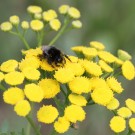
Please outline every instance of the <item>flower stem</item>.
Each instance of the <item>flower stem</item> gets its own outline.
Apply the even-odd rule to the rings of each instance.
[[[7,89],[1,84],[0,85],[0,89],[4,91]]]
[[[131,135],[133,133],[131,129],[129,128],[127,135]]]

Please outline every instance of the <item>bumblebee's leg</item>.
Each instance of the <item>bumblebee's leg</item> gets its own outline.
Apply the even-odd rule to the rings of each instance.
[[[64,57],[65,57],[71,62],[72,62],[68,56],[64,54],[63,53]]]
[[[48,64],[52,66],[54,68],[55,68],[52,63],[54,63],[50,60],[52,59],[47,58],[47,60]]]

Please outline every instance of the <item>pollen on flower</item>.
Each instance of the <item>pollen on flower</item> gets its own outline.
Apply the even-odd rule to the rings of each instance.
[[[129,118],[129,126],[131,129],[131,130],[135,132],[135,118],[131,118],[130,120]]]
[[[28,12],[33,14],[40,13],[42,12],[42,8],[38,6],[32,5],[28,7],[27,10]]]
[[[75,19],[76,19],[80,18],[81,14],[80,16],[80,11],[74,7],[70,7],[68,10],[68,12],[69,16]]]
[[[129,108],[125,107],[122,107],[118,109],[117,112],[118,115],[124,118],[129,118],[132,114],[131,110]]]
[[[4,79],[4,75],[1,71],[0,74],[0,82]]]
[[[9,22],[3,22],[0,26],[1,30],[5,32],[11,31],[12,29],[12,24]]]
[[[90,46],[100,51],[105,49],[105,46],[101,43],[97,41],[91,41],[90,44]]]
[[[53,123],[58,116],[59,114],[57,109],[51,105],[42,105],[44,106],[40,108],[37,113],[37,117],[39,122],[42,122],[48,124]]]
[[[49,23],[51,28],[56,31],[58,31],[59,30],[61,26],[61,22],[57,19],[52,19]]]
[[[70,8],[69,5],[63,5],[58,8],[60,9],[58,9],[60,14],[66,14],[67,13],[69,8]]]
[[[32,20],[30,23],[30,25],[31,29],[35,31],[39,31],[43,29],[44,25],[42,21],[38,20]]]
[[[119,102],[116,98],[114,98],[106,105],[107,109],[112,110],[114,110],[118,108],[120,103]]]
[[[127,107],[133,112],[135,113],[135,101],[129,98],[125,101]]]
[[[13,16],[12,16],[9,18],[10,22],[14,25],[18,25],[20,21],[19,17],[15,15]]]

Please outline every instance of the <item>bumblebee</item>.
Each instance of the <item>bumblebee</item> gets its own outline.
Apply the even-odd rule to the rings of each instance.
[[[53,46],[49,46],[45,45],[43,46],[41,47],[43,48],[41,48],[43,52],[42,57],[42,59],[46,59],[49,65],[50,64],[53,68],[54,66],[54,65],[58,67],[59,66],[62,64],[63,67],[66,62],[65,58],[66,58],[70,61],[71,61],[67,55],[61,52],[62,51],[57,48]]]

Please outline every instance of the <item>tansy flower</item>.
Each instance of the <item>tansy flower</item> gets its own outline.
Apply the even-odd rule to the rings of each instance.
[[[37,6],[32,5],[28,7],[27,10],[28,12],[33,14],[40,13],[42,12],[42,8],[38,6]]]
[[[124,118],[129,118],[132,114],[131,110],[126,107],[122,107],[118,109],[117,112],[118,115]]]
[[[70,61],[66,59],[66,63],[69,62],[69,63],[73,62],[71,63],[74,63],[78,62],[78,57],[74,56],[68,56],[71,61],[71,62]]]
[[[135,118],[131,118],[130,120],[129,118],[129,126],[131,129],[131,130],[135,132]]]
[[[82,77],[76,77],[70,82],[69,83],[69,87],[72,92],[78,94],[87,93],[91,91],[91,86],[88,78],[84,77],[80,76]]]
[[[23,100],[19,101],[14,107],[14,111],[18,114],[16,115],[23,116],[24,117],[28,115],[31,110],[31,108],[30,103],[26,100]]]
[[[135,101],[129,98],[125,101],[127,107],[133,112],[135,113]]]
[[[91,41],[90,44],[90,46],[100,51],[105,49],[105,47],[102,43],[95,41]]]
[[[21,23],[21,27],[26,30],[29,28],[29,22],[25,21],[22,21]]]
[[[86,106],[87,100],[85,99],[86,98],[81,95],[73,94],[73,93],[69,95],[68,98],[71,103],[79,106]]]
[[[11,60],[13,59],[9,60],[5,62],[4,61],[1,65],[1,69],[0,67],[1,71],[6,72],[10,72],[15,71],[15,70],[18,66],[18,62],[15,60]]]
[[[121,66],[124,62],[118,58],[116,56],[115,58],[115,62],[116,64]]]
[[[110,122],[110,126],[113,131],[117,133],[119,133],[125,130],[126,126],[126,122],[125,119],[119,116],[114,116],[111,120]]]
[[[4,102],[9,104],[14,105],[18,102],[24,99],[24,95],[23,90],[19,89],[21,88],[14,87],[12,87],[10,88],[3,93],[3,96]]]
[[[42,21],[38,20],[32,20],[30,23],[31,29],[35,31],[39,31],[43,29],[44,25]]]
[[[14,25],[18,25],[20,21],[19,17],[15,15],[13,16],[12,16],[9,18],[10,22]]]
[[[52,98],[56,96],[60,91],[60,87],[59,83],[55,80],[51,79],[42,79],[39,83],[39,85],[42,89],[44,92],[44,98],[48,98],[46,99],[51,98]]]
[[[57,121],[54,123],[54,127],[55,129],[58,133],[62,133],[66,132],[69,128],[70,126],[70,122],[64,117],[59,117]]]
[[[58,8],[60,9],[58,9],[60,14],[66,14],[68,12],[69,6],[70,5],[63,5]]]
[[[25,87],[24,92],[26,96],[30,101],[37,102],[41,102],[44,96],[44,93],[41,87],[33,83],[25,85]]]
[[[27,79],[32,80],[38,80],[40,76],[40,72],[36,69],[29,67],[27,67],[23,69],[22,72]]]
[[[74,78],[74,71],[73,73],[72,69],[68,68],[59,68],[56,72],[55,70],[54,78],[58,81],[62,83],[66,83],[72,81]]]
[[[114,98],[106,105],[107,109],[112,110],[114,110],[118,108],[120,103],[119,102],[116,98]]]
[[[1,71],[0,74],[0,82],[4,79],[4,75]]]
[[[94,102],[101,105],[106,106],[113,98],[113,94],[112,90],[105,88],[101,87],[103,88],[96,88],[91,94],[91,96]]]
[[[82,22],[79,20],[74,20],[76,21],[72,21],[72,26],[75,28],[81,28],[82,26]]]
[[[129,61],[125,61],[123,65],[122,66],[122,73],[125,78],[129,80],[131,80],[135,78],[135,68],[133,64]]]
[[[54,107],[51,105],[42,105],[44,106],[40,108],[37,113],[37,117],[39,122],[43,122],[44,123],[49,124],[55,121],[55,119],[58,117],[59,113],[58,115],[58,110]]]
[[[34,18],[39,20],[42,19],[42,14],[40,13],[36,13],[34,16]]]
[[[68,120],[73,123],[76,123],[78,121],[83,121],[85,118],[85,114],[86,114],[82,107],[75,105],[69,105],[71,106],[67,106],[65,109],[64,114],[66,115],[64,115],[67,119]]]
[[[110,67],[107,63],[102,60],[99,60],[99,64],[102,69],[106,72],[113,72],[113,68]]]
[[[76,19],[80,18],[81,14],[80,16],[80,11],[74,7],[70,7],[68,10],[68,12],[69,16],[75,19]]]
[[[73,50],[75,52],[80,52],[78,53],[82,52],[85,47],[83,46],[75,46],[70,49]]]
[[[117,79],[116,79],[113,77],[109,77],[109,79],[108,77],[106,81],[108,85],[114,92],[121,93],[123,91],[123,87],[122,89],[121,83],[118,82]]]
[[[9,22],[3,22],[0,26],[1,30],[5,32],[11,31],[12,29],[12,24]]]
[[[49,9],[51,10],[45,11],[43,13],[43,19],[46,21],[50,21],[56,18],[57,18],[57,12],[56,14],[55,10]]]
[[[11,72],[5,75],[5,82],[10,85],[18,85],[23,83],[24,79],[24,77],[23,73],[16,71],[12,71],[14,72]]]
[[[61,22],[57,19],[52,19],[49,23],[50,26],[53,30],[58,31],[59,30],[61,26]]]

